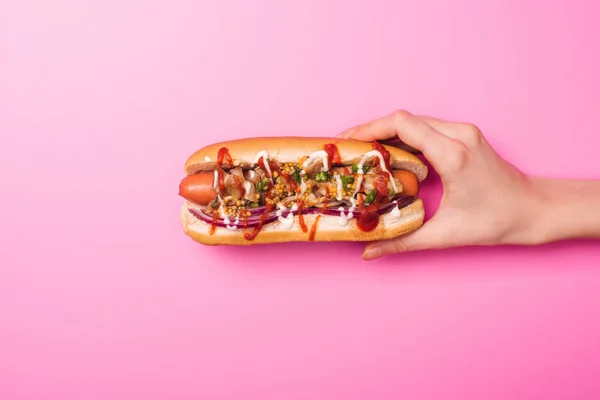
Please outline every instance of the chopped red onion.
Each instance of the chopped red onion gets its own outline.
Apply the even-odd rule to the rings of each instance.
[[[236,226],[240,228],[255,228],[263,217],[266,207],[258,207],[249,210],[252,214],[248,216],[246,221],[236,224],[230,219],[229,224],[225,224],[225,219],[220,217],[215,220],[212,215],[206,213],[202,210],[191,208],[188,209],[195,217],[209,224],[214,224],[219,227],[231,227]],[[415,199],[414,197],[404,197],[387,204],[378,209],[379,215],[386,214],[396,207],[401,209],[413,203]],[[301,211],[304,214],[312,214],[339,215],[341,214],[337,207],[329,207],[325,209],[317,208],[302,208]],[[266,214],[263,221],[263,225],[276,221],[278,218],[277,211],[273,211]],[[286,211],[281,210],[281,216],[286,217],[289,213],[298,214],[298,210],[287,209]],[[356,209],[353,213],[353,218],[357,218],[360,213],[360,209]],[[345,208],[344,212],[349,211]],[[262,209],[262,213],[258,212]]]

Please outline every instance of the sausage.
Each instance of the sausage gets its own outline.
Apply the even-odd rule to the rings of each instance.
[[[392,173],[393,177],[397,179],[401,182],[403,189],[403,194],[410,196],[418,196],[420,189],[420,184],[416,175],[410,171],[404,170],[393,170]]]
[[[180,183],[179,188],[179,195],[188,200],[199,205],[207,205],[217,198],[217,193],[213,188],[213,184],[214,174],[209,172],[202,172],[186,176]]]

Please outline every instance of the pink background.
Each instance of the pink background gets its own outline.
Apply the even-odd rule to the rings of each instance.
[[[572,242],[533,248],[462,249],[395,256],[369,264],[360,260],[363,244],[293,244],[243,249],[201,247],[185,237],[179,227],[177,189],[186,157],[197,148],[220,139],[259,135],[329,135],[399,108],[478,124],[500,153],[527,172],[551,176],[600,178],[598,119],[600,104],[598,1],[558,1],[281,1],[3,0],[0,6],[0,287],[0,399],[28,399],[596,399],[600,397],[600,248],[598,243]],[[441,191],[435,178],[423,190],[429,216],[435,210]]]

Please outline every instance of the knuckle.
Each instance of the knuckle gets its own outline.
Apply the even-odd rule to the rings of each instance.
[[[462,137],[464,142],[470,145],[480,145],[483,141],[483,136],[481,131],[475,124],[465,123],[461,128]]]
[[[470,154],[465,144],[459,143],[454,143],[447,153],[445,162],[447,168],[449,172],[461,172],[466,168],[469,163],[470,158]]]
[[[405,240],[400,239],[392,241],[394,248],[397,253],[402,253],[410,251],[410,249]]]
[[[392,113],[393,120],[397,122],[402,122],[407,120],[411,115],[408,111],[402,109],[398,109]]]

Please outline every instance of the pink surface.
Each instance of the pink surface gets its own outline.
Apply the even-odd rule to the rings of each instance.
[[[29,399],[596,399],[600,397],[600,249],[598,243],[564,243],[536,248],[463,249],[402,255],[370,263],[361,262],[362,244],[281,245],[243,249],[201,247],[182,235],[179,224],[177,188],[186,156],[214,140],[257,135],[333,135],[346,128],[401,107],[416,112],[477,123],[500,152],[527,172],[566,177],[600,177],[598,122],[600,99],[598,2],[441,1],[162,1],[4,1],[0,6],[0,235],[0,399]],[[434,179],[423,189],[429,216],[435,210],[441,191]]]

